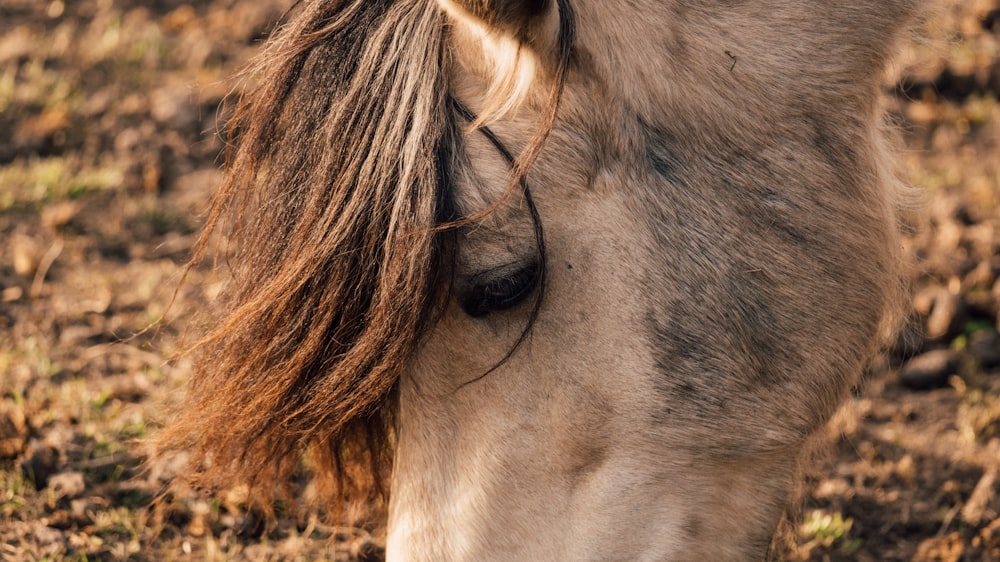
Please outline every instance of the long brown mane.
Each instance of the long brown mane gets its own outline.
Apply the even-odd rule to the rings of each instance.
[[[264,503],[291,481],[304,451],[310,453],[323,497],[336,512],[344,495],[372,494],[384,471],[397,379],[442,300],[438,276],[448,275],[448,257],[436,225],[445,219],[440,196],[448,109],[442,67],[443,19],[434,2],[411,0],[307,0],[294,20],[279,30],[255,66],[258,86],[241,99],[230,125],[232,147],[227,157],[228,177],[215,198],[196,260],[202,258],[212,231],[224,231],[233,250],[227,258],[233,277],[223,297],[225,316],[199,344],[198,360],[185,405],[160,438],[161,450],[191,450],[192,481],[200,487],[217,488],[244,481]],[[352,478],[350,467],[362,463],[374,478]]]

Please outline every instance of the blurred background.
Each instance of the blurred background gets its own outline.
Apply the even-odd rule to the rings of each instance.
[[[180,354],[196,312],[205,310],[219,286],[208,266],[196,268],[179,284],[219,171],[223,141],[217,133],[226,113],[220,102],[240,84],[233,79],[286,8],[288,0],[201,0],[0,0],[0,560],[161,560],[379,559],[378,526],[332,528],[307,515],[266,525],[237,487],[210,503],[179,493],[151,506],[173,469],[167,462],[141,470],[149,452],[148,442],[181,392],[190,366]],[[919,39],[907,45],[886,84],[886,104],[900,134],[900,169],[923,200],[909,215],[908,249],[914,258],[912,319],[895,348],[871,368],[871,381],[831,424],[830,450],[807,475],[804,511],[792,560],[1000,560],[1000,281],[1000,3],[996,0],[931,0],[936,8],[918,27]],[[167,321],[154,330],[142,331],[168,310]]]

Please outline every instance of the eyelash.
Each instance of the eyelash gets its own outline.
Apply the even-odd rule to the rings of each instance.
[[[482,317],[492,312],[506,310],[516,306],[532,293],[538,282],[539,274],[539,268],[537,263],[531,263],[525,266],[506,274],[490,278],[480,283],[473,283],[471,288],[460,297],[460,305],[467,314],[474,318]]]

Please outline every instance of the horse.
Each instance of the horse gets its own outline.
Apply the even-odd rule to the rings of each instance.
[[[895,45],[918,9],[915,0],[742,0],[303,0],[266,42],[230,122],[225,180],[216,194],[195,260],[204,259],[211,236],[223,235],[231,278],[219,301],[223,313],[202,340],[183,408],[160,437],[161,450],[188,450],[191,482],[207,489],[244,481],[262,502],[280,498],[308,473],[319,501],[340,514],[349,501],[386,501],[388,560],[743,560],[768,557],[811,442],[860,380],[864,367],[891,335],[905,301],[899,213],[902,188],[894,169],[879,89]]]

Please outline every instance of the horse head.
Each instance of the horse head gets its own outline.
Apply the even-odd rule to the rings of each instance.
[[[387,554],[390,559],[454,560],[743,560],[764,556],[789,500],[804,449],[850,391],[892,326],[902,299],[895,182],[882,130],[878,88],[893,44],[915,9],[912,0],[834,0],[820,5],[785,0],[604,2],[593,0],[312,0],[273,38],[258,68],[263,77],[233,118],[236,143],[208,230],[230,217],[234,275],[224,301],[231,311],[205,342],[186,410],[163,442],[192,448],[202,483],[223,482],[237,475],[263,490],[288,480],[306,450],[333,507],[351,492],[389,489]]]

